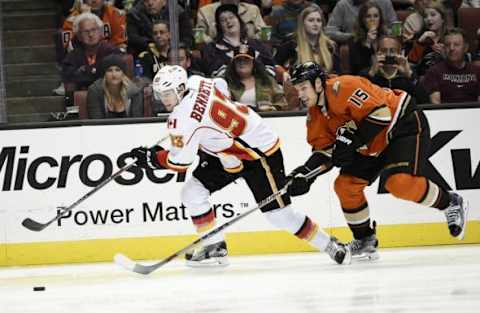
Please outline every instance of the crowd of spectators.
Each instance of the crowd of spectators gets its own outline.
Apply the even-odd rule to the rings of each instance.
[[[59,18],[59,29],[56,35],[57,59],[62,75],[62,85],[53,92],[65,96],[67,106],[72,105],[73,93],[80,90],[88,90],[87,105],[89,118],[132,117],[148,115],[144,105],[145,93],[158,70],[166,64],[181,64],[190,75],[197,74],[209,77],[223,77],[227,81],[232,98],[260,111],[302,110],[289,84],[289,68],[296,64],[312,61],[320,64],[333,75],[360,75],[383,87],[402,89],[414,95],[419,103],[480,102],[480,52],[471,47],[463,30],[457,27],[456,8],[461,7],[480,7],[480,2],[475,0],[455,1],[443,0],[270,0],[254,1],[224,0],[178,1],[177,15],[180,41],[176,52],[171,50],[170,16],[167,0],[65,0],[63,4],[63,17]],[[153,101],[153,114],[162,113],[162,105]],[[399,22],[397,14],[399,9],[409,13]],[[477,29],[477,43],[480,34]]]

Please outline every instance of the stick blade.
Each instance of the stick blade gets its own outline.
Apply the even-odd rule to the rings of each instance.
[[[151,266],[147,266],[137,263],[126,256],[120,253],[117,253],[114,257],[114,262],[124,268],[132,272],[145,275],[149,274],[157,268],[155,265]]]
[[[22,221],[22,225],[26,228],[32,231],[38,231],[36,232],[43,230],[46,226],[45,224],[39,223],[29,218],[27,218]]]
[[[114,257],[114,262],[124,268],[128,270],[133,272],[135,267],[136,263],[126,256],[120,253],[116,253]]]

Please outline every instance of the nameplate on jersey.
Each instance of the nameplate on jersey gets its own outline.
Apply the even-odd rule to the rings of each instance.
[[[199,84],[199,87],[198,94],[195,100],[192,111],[190,115],[191,118],[198,121],[200,123],[202,119],[206,109],[212,91],[213,83],[212,81],[201,80]]]

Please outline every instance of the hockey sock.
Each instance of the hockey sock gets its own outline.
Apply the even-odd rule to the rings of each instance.
[[[198,235],[202,235],[214,228],[216,223],[215,217],[215,213],[213,209],[210,210],[203,214],[196,216],[191,216],[192,221],[196,228]],[[204,241],[204,246],[219,242],[224,240],[224,236],[222,232],[220,232],[209,238]]]
[[[357,177],[343,174],[340,174],[335,181],[335,191],[339,198],[342,209],[343,212],[348,225],[352,232],[355,239],[361,239],[374,234],[374,229],[370,227],[370,217],[368,204],[364,192],[364,188],[368,185],[368,181]]]
[[[293,234],[303,240],[305,240],[322,251],[324,251],[330,241],[330,236],[323,231],[320,227],[307,216],[305,216],[304,222],[298,231]]]
[[[265,216],[271,224],[280,229],[285,229],[299,238],[307,241],[320,250],[324,251],[330,240],[330,236],[324,232],[321,228],[308,217],[302,213],[293,210],[290,205],[285,207],[264,213]]]
[[[354,239],[361,239],[374,234],[374,229],[370,225],[371,223],[368,204],[367,201],[358,207],[353,209],[349,208],[342,208],[344,215],[348,225],[352,232]]]
[[[422,176],[416,176],[405,173],[399,173],[389,176],[384,187],[394,196],[402,199],[415,202],[425,206],[432,207],[442,210],[449,206],[450,198],[448,192],[433,182]]]

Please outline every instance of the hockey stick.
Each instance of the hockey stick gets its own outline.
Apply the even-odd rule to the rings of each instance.
[[[175,258],[185,253],[200,243],[213,236],[235,223],[239,221],[270,203],[279,196],[281,196],[286,193],[289,186],[293,180],[291,180],[282,188],[261,201],[253,208],[237,216],[231,220],[215,228],[209,232],[203,235],[185,247],[169,256],[163,260],[151,265],[145,265],[137,263],[126,256],[124,254],[118,253],[114,256],[114,262],[126,269],[133,272],[146,275],[151,273],[169,262]],[[323,165],[305,175],[307,179],[311,178],[325,170],[326,166]]]
[[[32,231],[41,231],[62,217],[67,213],[73,210],[77,206],[106,185],[113,180],[119,176],[125,171],[129,169],[136,164],[137,160],[135,160],[131,163],[127,164],[109,177],[96,186],[72,204],[70,206],[62,208],[60,212],[52,219],[45,223],[41,223],[34,220],[30,218],[27,218],[22,221],[22,225],[26,228]],[[154,146],[160,144],[170,137],[167,135],[159,140]]]

